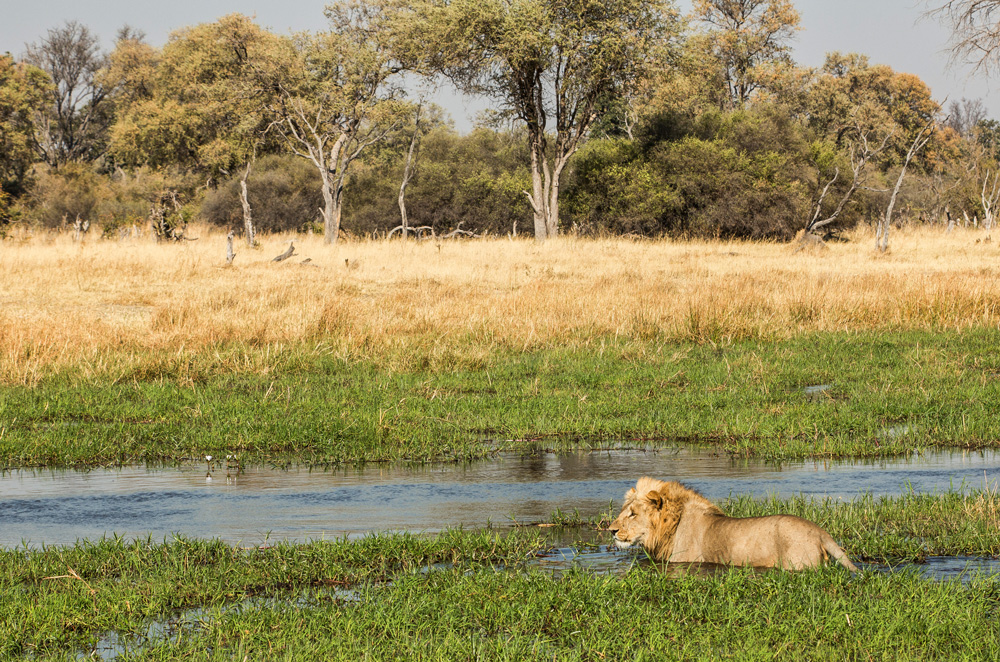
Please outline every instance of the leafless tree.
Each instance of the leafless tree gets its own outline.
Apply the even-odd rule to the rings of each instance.
[[[50,103],[37,111],[35,146],[42,160],[53,166],[70,161],[94,159],[103,151],[106,132],[111,120],[109,89],[102,83],[100,74],[107,64],[109,56],[100,49],[99,38],[86,27],[75,21],[67,21],[63,27],[51,29],[40,43],[27,45],[24,60],[49,73],[53,84],[49,92]]]
[[[987,169],[983,182],[980,198],[984,213],[984,219],[983,226],[987,231],[991,230],[995,222],[998,203],[1000,203],[1000,172],[992,172]]]
[[[882,218],[877,229],[876,238],[876,248],[881,252],[886,252],[888,248],[889,236],[892,215],[896,200],[904,179],[907,167],[918,152],[925,146],[932,136],[935,120],[931,119],[917,134],[909,149],[902,165],[885,213]]]
[[[420,119],[422,105],[418,105],[416,111],[414,123],[414,130],[411,139],[407,155],[402,179],[398,195],[398,205],[400,210],[401,218],[402,237],[406,239],[409,231],[406,204],[405,206],[405,190],[413,176],[413,170],[412,166],[415,147],[421,130]]]
[[[970,99],[962,98],[961,101],[952,101],[948,109],[949,116],[945,126],[950,127],[962,136],[968,138],[973,137],[980,122],[987,118],[987,111],[982,99]]]
[[[937,19],[951,29],[950,51],[953,61],[971,64],[978,71],[988,74],[994,73],[1000,66],[1000,0],[927,0],[930,8],[927,15]]]
[[[817,230],[836,221],[857,190],[865,188],[864,183],[867,176],[867,164],[883,153],[886,149],[894,131],[887,131],[880,142],[875,142],[870,131],[863,129],[856,125],[856,137],[850,148],[850,156],[852,175],[851,183],[844,193],[833,211],[828,215],[821,218],[824,201],[834,183],[838,180],[840,173],[839,168],[835,170],[833,177],[827,182],[816,203],[813,216],[805,228],[805,237],[815,234]]]
[[[243,212],[243,216],[246,242],[248,246],[254,248],[256,241],[255,236],[255,229],[253,221],[252,211],[248,195],[248,181],[252,165],[252,160],[248,162],[240,180],[240,199]]]

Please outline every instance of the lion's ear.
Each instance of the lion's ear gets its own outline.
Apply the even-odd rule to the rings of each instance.
[[[624,499],[627,501],[635,497],[636,492],[635,488],[631,488],[624,494]]]
[[[645,498],[652,504],[654,508],[659,509],[663,506],[663,498],[661,494],[657,491],[653,490],[648,492]]]

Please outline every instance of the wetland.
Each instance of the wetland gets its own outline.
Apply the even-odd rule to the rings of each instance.
[[[744,650],[778,658],[998,659],[1000,523],[997,351],[1000,338],[994,249],[959,231],[946,237],[906,231],[888,255],[874,258],[855,241],[817,255],[791,254],[784,245],[751,242],[491,241],[445,244],[345,242],[332,253],[306,239],[301,249],[316,256],[310,269],[277,267],[249,250],[235,268],[220,269],[211,232],[183,247],[49,241],[0,244],[0,658],[71,659],[93,655],[125,659],[610,659],[738,657]],[[794,574],[731,568],[667,571],[634,554],[609,551],[603,529],[629,485],[642,474],[686,482],[736,517],[789,512],[815,521],[833,534],[862,570],[853,576],[838,567]]]

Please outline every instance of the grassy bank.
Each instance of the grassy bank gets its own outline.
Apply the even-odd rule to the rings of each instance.
[[[293,659],[453,659],[530,660],[779,658],[792,659],[994,659],[1000,655],[996,581],[986,581],[967,586],[926,582],[914,576],[885,576],[870,574],[852,580],[834,570],[800,576],[786,573],[761,575],[738,571],[708,579],[669,579],[655,573],[631,573],[624,578],[571,574],[558,580],[537,573],[513,576],[487,570],[464,574],[453,572],[406,576],[389,586],[366,586],[359,591],[360,603],[352,604],[321,595],[307,605],[282,604],[209,613],[192,633],[151,647],[142,659],[225,659],[281,656]]]
[[[711,658],[725,655],[787,658],[997,659],[1000,578],[985,579],[966,584],[922,579],[917,573],[885,574],[869,569],[852,577],[838,567],[800,573],[732,571],[706,577],[668,575],[647,564],[635,564],[623,575],[596,575],[574,570],[554,577],[533,566],[530,559],[549,544],[538,528],[511,531],[451,532],[428,538],[400,535],[371,537],[355,542],[280,544],[266,549],[238,549],[214,541],[174,540],[163,543],[110,541],[32,551],[0,550],[0,658],[32,654],[38,659],[58,659],[88,648],[107,632],[117,632],[126,642],[149,631],[149,624],[185,616],[179,635],[146,642],[141,659],[326,658],[542,659]],[[995,492],[973,491],[965,494],[915,495],[837,503],[821,500],[732,499],[721,505],[734,516],[793,512],[823,523],[855,559],[918,559],[924,554],[997,555],[999,501]]]
[[[772,457],[892,455],[931,444],[972,448],[998,444],[997,400],[1000,300],[995,263],[997,248],[972,231],[899,233],[889,255],[875,255],[864,235],[821,252],[795,252],[787,245],[741,242],[641,242],[566,238],[539,246],[529,241],[417,242],[361,241],[326,247],[316,238],[301,237],[296,246],[307,262],[270,262],[288,239],[270,236],[259,250],[242,249],[233,268],[223,268],[224,235],[204,228],[198,242],[159,246],[143,238],[121,242],[42,235],[0,241],[0,466],[112,464],[238,453],[248,461],[344,462],[470,458],[500,449],[529,450],[542,446],[688,439],[720,444],[731,453]],[[831,385],[809,395],[806,386]]]
[[[592,346],[514,351],[496,350],[478,362],[389,368],[375,359],[346,359],[324,352],[322,344],[270,348],[220,346],[190,356],[167,353],[142,355],[130,369],[95,372],[74,368],[49,375],[30,386],[0,385],[0,466],[135,463],[238,453],[245,462],[303,461],[316,464],[373,461],[475,458],[499,450],[525,451],[569,445],[693,440],[714,443],[734,454],[772,458],[893,455],[928,446],[972,448],[997,447],[1000,435],[997,394],[999,329],[846,333],[816,332],[778,341],[743,340],[720,345],[683,341],[594,339]],[[227,366],[238,360],[257,366],[255,370],[231,371]],[[810,394],[806,386],[829,385]]]

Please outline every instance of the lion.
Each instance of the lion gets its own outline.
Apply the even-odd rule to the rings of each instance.
[[[707,563],[763,567],[779,567],[792,570],[817,567],[831,557],[853,573],[858,570],[842,549],[825,530],[812,522],[793,515],[779,515],[744,518],[730,518],[703,496],[677,482],[666,482],[643,476],[625,495],[625,501],[620,514],[610,526],[616,546],[625,549],[640,544],[654,560],[682,563]]]

